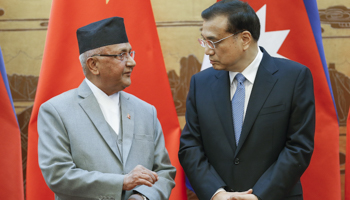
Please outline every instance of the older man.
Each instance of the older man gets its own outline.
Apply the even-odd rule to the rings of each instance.
[[[123,19],[118,17],[113,17],[92,23],[77,30],[81,64],[86,77],[79,87],[57,96],[42,104],[39,112],[38,121],[39,144],[38,148],[39,158],[39,164],[46,182],[55,195],[56,200],[86,200],[90,199],[141,200],[161,200],[168,199],[171,191],[175,184],[174,180],[176,169],[171,165],[167,151],[165,147],[163,133],[154,107],[132,95],[122,91],[131,84],[130,76],[136,64],[134,60],[135,53],[128,41]]]
[[[266,50],[258,46],[260,27],[259,19],[253,9],[246,3],[236,0],[223,0],[213,5],[202,12],[203,24],[200,42],[209,58],[213,67],[192,76],[186,107],[186,125],[182,133],[179,154],[180,161],[196,193],[201,200],[258,200],[303,200],[300,178],[309,164],[313,150],[315,125],[315,109],[313,87],[313,82],[310,70],[306,67],[290,60],[271,57]]]

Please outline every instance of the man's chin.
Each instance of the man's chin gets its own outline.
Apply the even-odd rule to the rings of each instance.
[[[215,64],[212,65],[215,70],[224,70],[224,69],[221,65]]]
[[[131,84],[131,80],[128,81],[123,84],[123,87],[124,89],[130,86]]]

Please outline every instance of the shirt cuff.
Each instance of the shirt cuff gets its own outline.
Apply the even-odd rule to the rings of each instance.
[[[222,188],[219,188],[214,194],[210,200],[212,200],[215,195],[220,192],[225,192],[226,190]]]
[[[146,196],[136,191],[133,191],[133,194],[138,194],[142,196],[143,200],[149,200]]]

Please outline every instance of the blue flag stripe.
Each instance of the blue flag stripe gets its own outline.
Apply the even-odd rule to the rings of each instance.
[[[14,106],[12,97],[10,89],[8,80],[6,71],[4,62],[1,49],[0,47],[0,71],[2,78],[2,80],[6,88],[8,96],[12,106],[12,108],[15,114],[16,118],[17,120],[17,118]],[[17,122],[18,124],[18,119]]]
[[[318,50],[323,67],[324,71],[327,81],[330,92],[332,97],[336,113],[337,111],[332,88],[329,75],[327,62],[326,62],[322,39],[321,28],[320,19],[316,0],[303,0],[308,16],[310,24],[312,28],[314,37],[317,45]]]

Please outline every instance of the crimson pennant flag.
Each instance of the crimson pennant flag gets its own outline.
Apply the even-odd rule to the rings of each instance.
[[[310,164],[301,179],[303,187],[304,195],[304,200],[335,199],[341,200],[341,194],[339,156],[339,128],[333,95],[323,48],[320,21],[316,0],[286,0],[282,1],[272,0],[246,0],[257,13],[261,24],[261,34],[258,42],[259,46],[264,47],[271,56],[286,58],[300,63],[306,66],[311,70],[313,77],[316,108],[316,123],[314,152]],[[202,70],[211,66],[206,57],[203,61]],[[348,198],[350,199],[350,193]]]
[[[347,156],[345,166],[345,200],[350,200],[350,158],[349,160]],[[350,155],[350,107],[349,109],[346,128],[347,129],[346,134],[346,155]]]
[[[1,168],[0,173],[0,199],[13,200],[24,200],[23,176],[22,167],[21,142],[20,129],[18,124],[16,115],[9,86],[5,67],[2,55],[1,48],[0,50],[0,71],[1,75],[0,86],[0,106],[1,108],[0,115],[0,164]]]
[[[184,173],[179,163],[177,155],[179,146],[180,128],[171,94],[170,86],[168,80],[150,0],[143,0],[125,1],[117,0],[95,1],[77,0],[71,1],[53,0],[40,76],[32,114],[29,125],[28,138],[27,186],[27,200],[53,200],[54,196],[52,192],[47,186],[42,176],[38,163],[37,144],[38,146],[37,117],[39,108],[42,103],[55,96],[68,90],[78,87],[84,78],[83,72],[79,60],[79,51],[76,36],[76,30],[80,27],[96,21],[115,16],[123,17],[125,22],[126,29],[130,43],[136,52],[135,60],[137,64],[133,71],[132,77],[132,84],[126,91],[148,102],[156,107],[159,119],[163,129],[167,149],[172,163],[177,169],[176,180],[175,178],[176,186],[172,191],[170,199],[173,200],[186,199],[186,195],[184,183]]]
[[[327,65],[325,59],[322,41],[320,21],[317,6],[316,0],[287,0],[283,1],[267,0],[262,1],[252,0],[247,1],[257,11],[261,24],[261,37],[259,43],[262,46],[273,56],[282,57],[296,61],[308,67],[311,71],[313,76],[316,110],[316,122],[314,152],[310,164],[301,179],[303,187],[305,200],[334,199],[341,199],[340,178],[339,153],[339,129],[336,111],[328,73]]]

